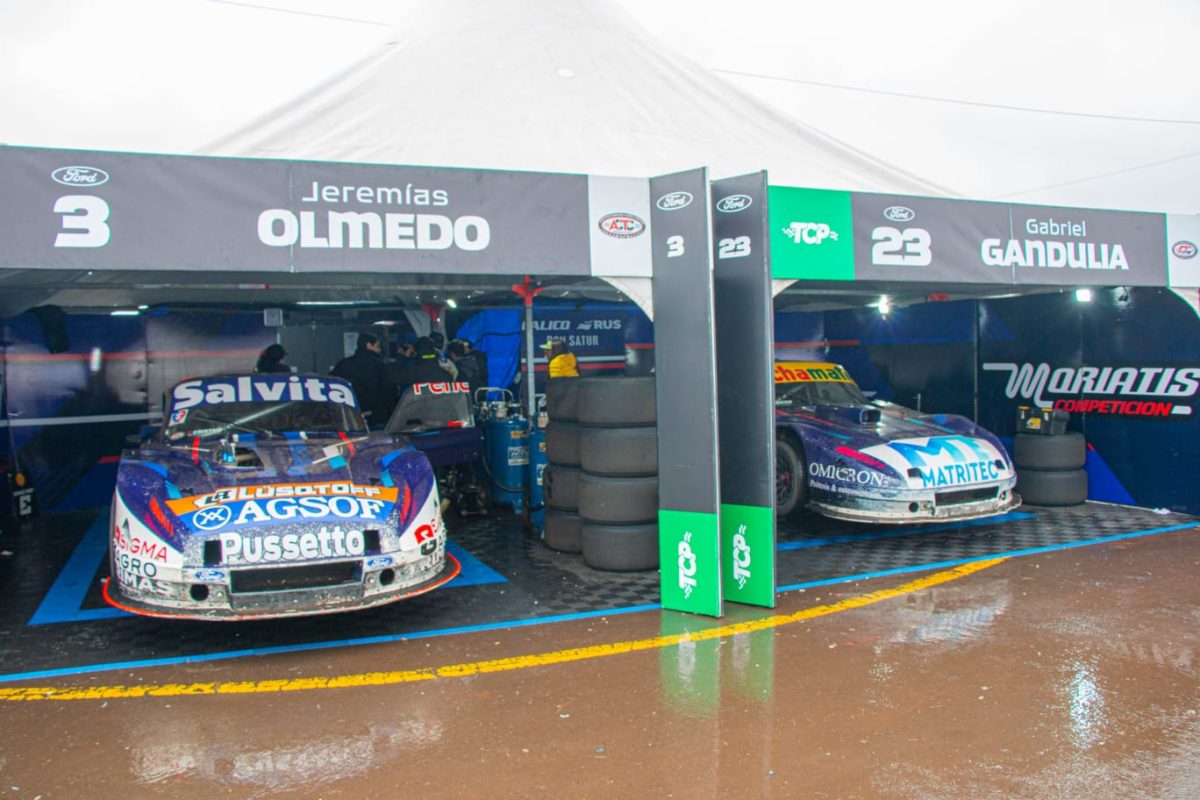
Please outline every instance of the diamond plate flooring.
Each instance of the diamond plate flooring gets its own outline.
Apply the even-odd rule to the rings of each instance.
[[[49,624],[29,624],[87,532],[104,510],[51,514],[19,527],[8,525],[0,536],[0,679],[49,672],[71,672],[167,659],[201,659],[282,648],[333,646],[346,643],[421,636],[467,628],[500,627],[581,614],[609,612],[658,603],[658,572],[609,573],[587,567],[580,556],[551,551],[512,513],[448,520],[451,540],[507,580],[466,586],[449,585],[431,593],[377,609],[298,619],[230,623],[162,620],[125,615],[109,616],[99,594],[100,581],[107,575],[107,559],[97,558],[94,570],[84,568],[77,619]],[[1119,535],[1196,524],[1197,518],[1114,505],[1090,503],[1072,508],[1025,507],[1002,518],[974,522],[895,527],[856,525],[809,515],[780,527],[776,581],[783,588],[844,578],[1066,545]]]

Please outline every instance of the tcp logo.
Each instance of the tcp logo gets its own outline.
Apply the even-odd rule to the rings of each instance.
[[[598,224],[599,229],[607,235],[616,238],[633,238],[642,234],[646,229],[645,223],[639,218],[631,214],[613,213],[601,218]]]
[[[208,531],[215,530],[223,527],[230,522],[232,515],[232,510],[227,504],[197,511],[193,516],[193,523],[197,529]]]
[[[1197,245],[1190,241],[1184,240],[1180,240],[1173,245],[1171,249],[1172,253],[1177,257],[1183,259],[1190,259],[1196,256],[1198,250]]]
[[[73,187],[84,186],[100,186],[109,180],[109,174],[101,169],[84,166],[67,166],[54,170],[51,174],[52,179],[59,184]]]
[[[827,240],[838,241],[838,233],[825,223],[793,222],[782,231],[797,244],[819,245]]]

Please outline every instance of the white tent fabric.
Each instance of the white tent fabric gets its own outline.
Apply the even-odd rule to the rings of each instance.
[[[369,57],[298,98],[201,149],[208,154],[645,176],[707,166],[714,177],[785,168],[807,186],[946,195],[952,191],[881,161],[802,122],[788,118],[668,50],[645,33],[610,0],[476,2],[472,0],[441,0],[424,7]]]
[[[844,3],[780,3],[775,0],[594,0],[583,4],[525,0],[336,0],[5,0],[0,12],[0,142],[17,145],[189,154],[209,143],[269,146],[277,157],[299,156],[247,129],[251,120],[295,97],[329,137],[319,143],[310,135],[303,152],[313,158],[373,159],[344,145],[364,138],[348,126],[386,113],[407,161],[449,166],[456,153],[469,165],[643,176],[706,163],[716,177],[767,166],[775,184],[878,188],[994,200],[1189,213],[1200,211],[1200,147],[1196,146],[1200,83],[1190,79],[1200,5],[1175,1],[1019,0],[983,6],[951,0],[856,0]],[[386,84],[407,94],[370,93],[377,107],[356,106],[337,91],[367,91],[352,78],[385,61],[393,72]],[[283,131],[301,123],[278,115],[268,130]],[[326,103],[363,117],[329,118]],[[741,130],[732,118],[750,108],[750,123]]]

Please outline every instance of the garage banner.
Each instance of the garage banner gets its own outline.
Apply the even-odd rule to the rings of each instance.
[[[336,271],[588,275],[595,266],[606,274],[648,275],[649,267],[645,179],[601,179],[590,189],[588,176],[400,166],[178,156],[0,147],[0,268],[246,271]]]
[[[769,607],[775,606],[774,386],[771,282],[766,250],[767,200],[766,172],[712,182],[713,257],[720,443],[720,517],[723,590],[727,600]]]
[[[1165,214],[1009,204],[782,187],[770,187],[770,242],[775,279],[897,281],[901,282],[1086,286],[1167,286],[1166,218]]]
[[[707,170],[700,169],[651,179],[654,319],[656,352],[670,356],[656,359],[656,390],[659,466],[659,528],[661,601],[664,608],[714,616],[723,614],[718,515],[719,490],[716,373],[714,336],[713,283]]]

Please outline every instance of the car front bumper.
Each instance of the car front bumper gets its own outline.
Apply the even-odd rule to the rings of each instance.
[[[813,491],[807,508],[828,517],[847,521],[890,524],[912,524],[928,522],[970,520],[1000,515],[1016,509],[1021,503],[1020,497],[1014,490],[1015,480],[997,484],[943,492],[898,492],[888,498]]]

